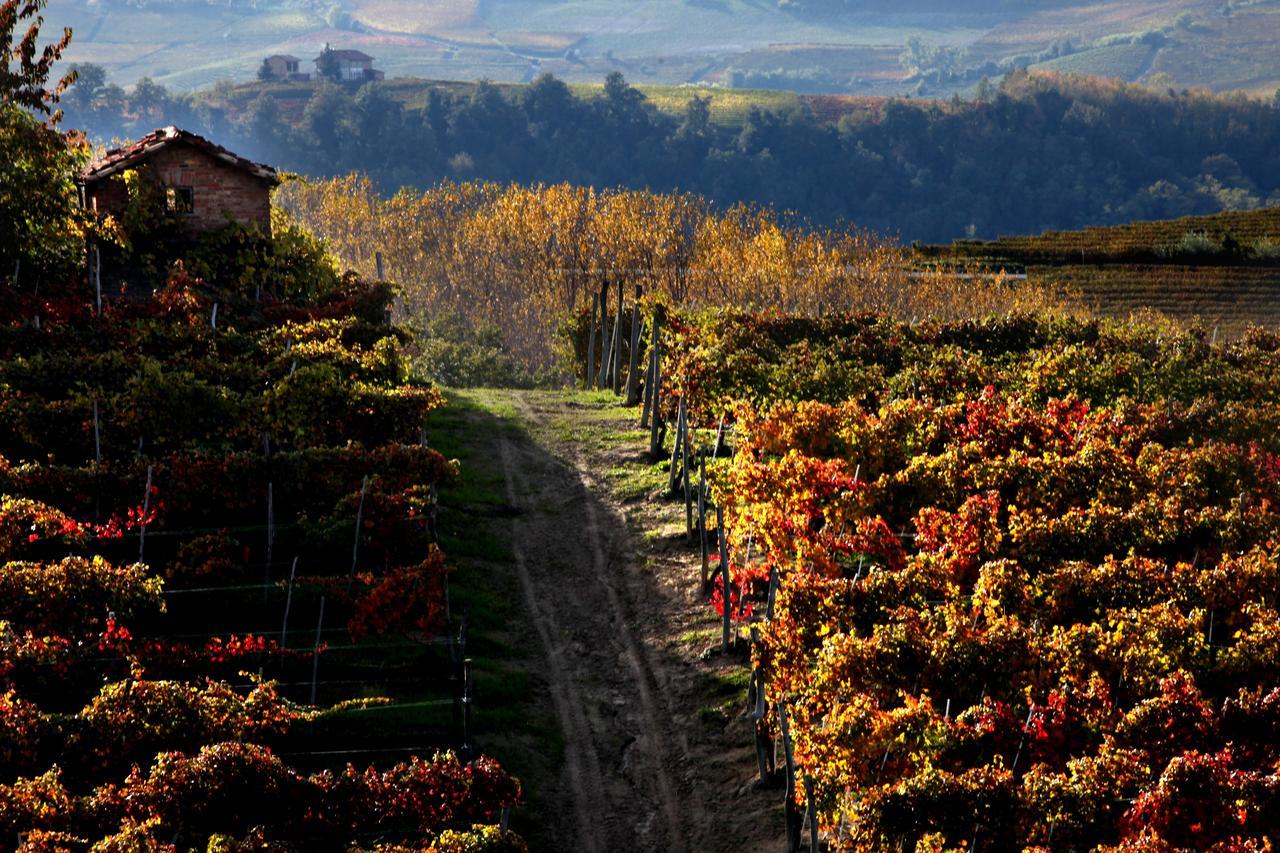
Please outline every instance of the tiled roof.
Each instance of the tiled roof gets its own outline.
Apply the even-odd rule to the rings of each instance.
[[[276,55],[272,55],[265,58],[267,60],[278,59],[296,63],[302,61],[298,58],[291,55],[277,54]]]
[[[372,62],[375,58],[360,51],[352,49],[336,49],[330,51],[333,57],[340,60],[359,62],[367,61]],[[317,55],[316,59],[317,61],[321,58]]]
[[[81,174],[81,181],[86,184],[91,184],[116,174],[145,160],[156,151],[168,145],[185,144],[201,150],[213,157],[272,184],[279,182],[276,170],[270,166],[258,163],[239,156],[220,146],[196,134],[170,126],[153,131],[125,147],[110,150],[101,158],[89,164]]]

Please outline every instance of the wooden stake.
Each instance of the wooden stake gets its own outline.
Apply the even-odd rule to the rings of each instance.
[[[349,592],[352,587],[358,562],[358,553],[362,529],[363,509],[368,486],[368,475],[364,475],[363,479],[356,519],[351,568],[349,575],[347,587]]]
[[[217,325],[218,303],[214,301],[211,314],[211,328],[216,331]]]
[[[275,533],[274,522],[273,482],[269,481],[268,485],[267,500],[266,556],[264,566],[264,584],[263,591],[264,601],[268,599],[273,556],[274,538]]]
[[[816,805],[813,790],[813,779],[808,775],[804,775],[803,782],[806,795],[806,812],[810,834],[810,853],[820,853],[819,831],[817,822]]]
[[[731,572],[727,541],[727,532],[724,524],[722,507],[717,505],[716,512],[718,532],[722,590],[723,617],[722,624],[722,652],[729,652],[730,627],[732,605],[731,600]]]
[[[675,438],[669,466],[669,475],[668,492],[674,495],[677,484],[678,463],[681,459],[681,443],[684,437],[683,431],[684,421],[684,402],[682,397],[678,402],[675,429]]]
[[[768,585],[766,612],[766,618],[772,621],[774,610],[776,596],[780,581],[776,565],[771,567]]]
[[[686,516],[686,536],[687,540],[692,538],[693,529],[692,522],[692,498],[691,494],[692,484],[688,414],[687,409],[684,414],[684,439],[682,443],[682,458],[683,482]]]
[[[701,565],[701,578],[702,588],[705,592],[708,581],[709,557],[708,541],[706,527],[706,496],[705,473],[705,456],[700,456],[700,478],[698,490],[698,523],[700,543]]]
[[[599,295],[599,299],[601,326],[601,351],[600,366],[597,378],[597,387],[602,389],[606,386],[607,372],[609,359],[608,355],[610,343],[608,325],[608,308],[609,284],[607,277],[602,283]]]
[[[295,556],[292,562],[288,583],[284,611],[280,644],[282,648],[286,648],[288,625],[297,566],[299,557]]]
[[[597,295],[593,292],[591,296],[591,312],[589,326],[589,334],[587,344],[587,355],[584,384],[585,390],[590,390],[594,387],[595,367],[595,343],[598,301]]]
[[[99,404],[96,398],[93,401],[93,424],[94,434],[95,462],[101,465],[100,433],[99,414]]]
[[[97,316],[101,317],[102,313],[101,270],[100,257],[100,250],[96,243],[92,246],[93,260],[93,276],[95,288],[96,300],[96,310]]]
[[[653,381],[655,352],[651,345],[647,358],[647,361],[642,398],[643,402],[640,427],[647,430],[652,407],[654,385]]]
[[[463,756],[465,761],[471,761],[473,749],[471,728],[474,681],[472,661],[469,657],[463,660],[463,679],[464,691],[462,700],[463,708]]]
[[[657,459],[661,451],[659,443],[661,412],[661,384],[662,380],[661,361],[661,332],[663,320],[662,311],[660,307],[655,310],[652,326],[652,336],[653,358],[651,407],[650,456]]]
[[[612,379],[612,389],[615,395],[621,392],[621,365],[624,340],[622,336],[623,314],[624,284],[620,278],[617,285],[617,309],[615,322],[614,349],[611,379]]]
[[[139,562],[144,562],[145,537],[147,524],[146,517],[149,511],[150,493],[151,492],[153,469],[151,465],[148,464],[142,514],[143,515],[140,527]]]
[[[799,849],[803,815],[795,810],[794,793],[796,780],[791,737],[785,699],[780,699],[777,704],[782,737],[786,776],[784,807],[786,815],[786,828],[788,840],[788,849],[794,851]]]
[[[310,704],[314,706],[317,700],[318,666],[326,599],[322,594],[320,599],[319,610],[313,653],[313,667],[310,700]]]
[[[375,251],[375,262],[377,279],[381,282],[385,280],[384,271],[383,256],[380,251]]]
[[[632,316],[632,329],[629,364],[627,378],[627,389],[626,400],[628,406],[636,405],[639,401],[639,379],[638,372],[640,357],[640,342],[642,334],[642,324],[640,316],[640,300],[642,296],[642,289],[641,285],[636,285],[634,291],[634,302]]]

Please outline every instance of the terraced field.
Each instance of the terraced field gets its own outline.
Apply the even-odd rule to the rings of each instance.
[[[1038,264],[1108,263],[1174,260],[1199,264],[1235,264],[1251,255],[1273,253],[1280,244],[1280,206],[1245,211],[1233,211],[1203,216],[1087,228],[1079,231],[1049,231],[1039,235],[1005,236],[989,241],[961,240],[947,246],[921,246],[916,249],[925,258],[971,263],[976,262],[1015,267]],[[1202,235],[1207,241],[1200,251],[1188,252],[1188,235]],[[1226,250],[1223,254],[1207,250],[1211,242]]]
[[[1149,310],[1185,320],[1199,320],[1220,336],[1237,337],[1251,325],[1280,327],[1280,266],[1260,267],[1204,267],[1172,265],[1131,265],[1031,267],[1026,272],[1030,281],[1054,284],[1062,292],[1073,296],[1090,310],[1103,316],[1125,318],[1138,311]]]
[[[917,262],[924,266],[950,266],[976,271],[1001,269],[1025,275],[1030,283],[1048,284],[1101,316],[1122,317],[1147,309],[1185,320],[1199,320],[1222,336],[1237,337],[1251,324],[1280,328],[1280,207],[1209,215],[1027,236],[1009,236],[990,241],[958,241],[948,246],[916,246]]]

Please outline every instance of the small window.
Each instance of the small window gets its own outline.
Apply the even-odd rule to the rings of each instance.
[[[190,214],[194,211],[193,198],[193,191],[191,187],[179,187],[166,187],[166,202],[168,211],[173,213]]]

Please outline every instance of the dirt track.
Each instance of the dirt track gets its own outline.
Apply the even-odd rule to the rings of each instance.
[[[563,760],[556,779],[535,780],[553,818],[533,842],[534,850],[638,851],[681,851],[773,849],[778,793],[750,790],[754,764],[745,719],[707,728],[699,713],[709,673],[717,667],[742,668],[741,660],[708,664],[678,638],[706,614],[686,547],[655,553],[628,521],[627,512],[589,472],[609,463],[584,443],[556,438],[551,423],[573,417],[572,403],[544,395],[511,393],[521,430],[504,431],[499,447],[510,519],[511,549],[530,633],[529,663],[546,687],[546,703],[564,739]]]

